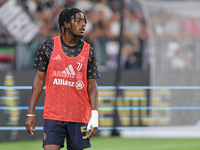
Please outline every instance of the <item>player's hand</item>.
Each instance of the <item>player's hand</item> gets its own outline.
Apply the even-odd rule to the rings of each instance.
[[[31,134],[32,137],[33,135],[33,131],[35,131],[35,116],[27,116],[25,124],[26,126],[26,131],[30,134]]]
[[[91,118],[89,122],[87,127],[87,131],[89,131],[91,127],[92,127],[92,128],[91,132],[90,132],[88,137],[92,137],[93,136],[97,133],[98,129],[98,111],[96,110],[92,110]]]

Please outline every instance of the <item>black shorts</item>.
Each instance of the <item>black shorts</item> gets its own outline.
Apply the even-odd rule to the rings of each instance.
[[[70,150],[78,150],[91,147],[90,140],[91,139],[87,138],[88,134],[87,129],[87,124],[85,123],[69,122],[44,119],[43,140],[43,147],[46,145],[59,145],[61,148],[64,147],[64,141],[66,137],[67,145],[67,149]]]

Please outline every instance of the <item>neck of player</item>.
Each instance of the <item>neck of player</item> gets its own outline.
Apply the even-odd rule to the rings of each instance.
[[[65,45],[71,46],[75,46],[76,45],[78,41],[78,37],[74,36],[70,34],[66,34],[66,33],[62,35],[63,41],[67,44]]]

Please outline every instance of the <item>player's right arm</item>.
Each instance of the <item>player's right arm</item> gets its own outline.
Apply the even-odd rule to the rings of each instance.
[[[29,104],[29,108],[28,109],[27,114],[34,114],[35,108],[39,98],[43,90],[45,78],[45,74],[46,74],[45,72],[37,71],[35,75],[34,81],[33,82],[31,96]],[[31,134],[32,137],[33,134],[34,129],[35,131],[35,117],[33,116],[27,116],[25,124],[26,126],[26,131]]]

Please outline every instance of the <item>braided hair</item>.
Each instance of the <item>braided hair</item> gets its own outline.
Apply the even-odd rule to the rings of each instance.
[[[74,16],[74,19],[76,19],[76,15],[75,14],[79,12],[83,13],[85,21],[85,24],[87,24],[86,17],[85,15],[80,9],[76,8],[65,8],[60,14],[58,20],[58,26],[60,34],[63,35],[66,30],[66,27],[64,26],[64,22],[68,23],[66,24],[70,23],[71,19],[71,16]]]

